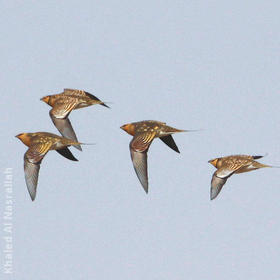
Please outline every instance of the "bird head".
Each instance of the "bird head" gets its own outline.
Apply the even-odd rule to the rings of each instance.
[[[26,146],[30,146],[30,140],[31,138],[30,133],[21,133],[15,136],[15,137],[21,140]]]
[[[134,135],[135,130],[135,126],[132,124],[126,124],[120,127],[120,128],[127,132],[128,134],[133,135]]]
[[[50,102],[50,96],[45,96],[40,99],[40,100],[45,102],[47,104],[51,105]]]
[[[217,167],[217,163],[219,159],[220,158],[217,158],[207,161],[215,167]]]

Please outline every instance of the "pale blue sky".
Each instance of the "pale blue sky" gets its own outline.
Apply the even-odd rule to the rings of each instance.
[[[120,279],[124,280],[191,279],[280,279],[279,257],[280,239],[279,209],[280,209],[279,169],[265,169],[231,177],[216,200],[209,201],[210,183],[214,168],[206,162],[212,158],[234,154],[268,154],[261,162],[280,166],[279,132],[280,50],[279,1],[174,1],[2,1],[0,22],[1,38],[0,46],[2,145],[0,161],[2,168],[13,167],[14,186],[14,279],[25,280],[76,279]],[[22,132],[48,131],[58,134],[48,115],[49,107],[39,100],[42,96],[61,92],[65,87],[84,89],[103,100],[112,102],[110,110],[101,106],[93,106],[71,113],[70,118],[81,142],[95,142],[95,146],[85,146],[82,152],[71,148],[79,163],[69,161],[51,151],[42,162],[36,200],[32,203],[25,185],[23,169],[23,157],[26,147],[13,136]],[[155,119],[181,129],[205,129],[198,132],[180,134],[173,136],[182,154],[178,154],[156,139],[150,148],[148,160],[150,189],[146,196],[133,170],[128,147],[131,137],[119,128],[122,124],[147,119]]]

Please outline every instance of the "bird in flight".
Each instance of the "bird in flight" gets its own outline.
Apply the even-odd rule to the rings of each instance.
[[[34,133],[22,133],[15,136],[22,141],[25,145],[29,147],[24,156],[24,165],[25,179],[28,190],[32,201],[35,200],[37,187],[40,165],[45,155],[51,150],[56,150],[60,154],[66,158],[73,161],[78,161],[71,152],[68,148],[68,146],[80,145],[82,143],[50,133],[44,132],[38,132]]]
[[[150,146],[154,138],[159,138],[168,146],[176,152],[180,153],[178,148],[172,136],[172,134],[180,132],[185,132],[188,130],[182,130],[171,127],[166,125],[166,123],[151,120],[147,120],[123,125],[121,128],[129,134],[133,136],[129,146],[130,150],[131,157],[135,171],[146,193],[148,193],[148,183],[147,160],[147,153]]]
[[[46,96],[40,99],[52,107],[49,113],[52,120],[54,124],[61,134],[62,136],[73,140],[78,142],[77,137],[72,126],[70,121],[68,117],[72,110],[74,110],[86,107],[97,104],[99,104],[108,108],[110,107],[100,100],[95,96],[87,92],[82,90],[72,89],[65,89],[62,93],[51,95]],[[78,144],[73,146],[77,148],[77,149],[82,150],[81,146]]]
[[[255,160],[264,157],[262,156],[240,155],[225,156],[227,157],[216,158],[208,161],[210,163],[218,169],[215,172],[212,177],[211,184],[210,198],[212,200],[216,198],[220,192],[223,186],[226,182],[228,178],[234,174],[243,173],[262,168],[271,167],[276,167],[274,166],[266,165],[258,162]]]

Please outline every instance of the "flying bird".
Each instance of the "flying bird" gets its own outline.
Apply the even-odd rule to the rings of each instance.
[[[82,90],[72,89],[65,89],[62,93],[51,95],[46,96],[40,99],[52,107],[49,113],[52,120],[54,124],[61,134],[62,136],[73,140],[78,142],[77,137],[72,126],[70,121],[68,117],[72,110],[74,110],[86,107],[97,104],[99,104],[108,108],[110,107],[100,100],[95,96],[87,92]],[[81,146],[78,144],[73,146],[77,148],[77,149],[82,150]]]
[[[121,128],[129,134],[133,136],[129,146],[130,150],[131,157],[135,171],[146,193],[148,193],[148,183],[147,160],[147,153],[150,146],[154,138],[159,138],[168,146],[176,152],[180,153],[178,148],[172,136],[173,133],[184,132],[188,130],[180,130],[166,125],[166,123],[161,122],[157,121],[147,120],[123,125]]]
[[[218,169],[215,172],[212,177],[211,184],[210,198],[212,200],[216,198],[220,192],[223,186],[226,182],[228,178],[234,174],[242,173],[247,172],[261,168],[272,167],[276,166],[271,166],[260,163],[254,160],[264,157],[262,156],[238,155],[225,156],[227,157],[216,158],[208,161],[210,163]]]
[[[51,133],[43,132],[37,132],[35,133],[22,133],[15,136],[22,141],[25,145],[29,147],[24,156],[24,165],[25,179],[28,190],[32,201],[35,200],[37,187],[40,165],[45,155],[51,150],[56,150],[60,154],[66,158],[73,161],[78,161],[67,147],[73,145],[78,145],[83,144]]]

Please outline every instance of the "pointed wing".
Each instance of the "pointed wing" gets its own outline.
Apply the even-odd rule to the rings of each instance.
[[[149,147],[153,140],[155,136],[155,132],[154,134],[147,133],[145,134],[140,134],[135,136],[130,143],[130,149],[131,157],[136,174],[142,185],[146,193],[148,193],[148,183],[147,162],[147,154]]]
[[[78,161],[73,155],[70,150],[66,147],[61,149],[56,150],[57,152],[66,158],[73,161]]]
[[[111,108],[103,102],[98,98],[90,93],[83,90],[73,89],[66,89],[68,88],[64,89],[64,94],[67,95],[74,96],[72,95],[77,96],[86,96],[93,100],[98,101],[101,103],[99,104],[108,108]]]
[[[211,200],[215,199],[217,197],[227,180],[236,170],[231,170],[227,168],[220,168],[213,174],[211,182],[211,187],[210,196]]]
[[[40,164],[34,164],[30,162],[24,157],[24,165],[25,179],[28,191],[33,202],[35,200],[38,180],[38,178],[40,168]]]
[[[147,163],[147,152],[135,152],[134,150],[130,149],[131,155],[131,157],[135,171],[139,180],[143,187],[146,193],[148,193],[148,182]]]
[[[178,153],[180,153],[180,152],[172,136],[173,135],[167,135],[169,136],[160,137],[160,141],[161,139],[165,144]]]
[[[93,95],[87,92],[84,92],[86,96],[93,100],[100,102],[99,104],[105,107],[110,108],[110,107],[100,100],[100,99]]]
[[[61,134],[62,136],[73,140],[78,142],[77,137],[72,126],[70,121],[68,118],[68,116],[73,109],[77,106],[77,103],[75,99],[71,99],[71,98],[66,99],[60,98],[55,103],[52,110],[50,110],[49,114],[54,124]],[[82,149],[80,145],[75,145],[74,147],[81,151],[82,151]]]
[[[226,183],[227,179],[228,178],[221,178],[216,176],[216,172],[215,172],[212,177],[211,184],[210,199],[212,200],[216,198],[220,192],[224,184]]]
[[[40,164],[42,160],[48,151],[50,146],[50,144],[38,144],[28,149],[24,156],[24,165],[25,179],[28,191],[33,202],[35,200],[38,180],[38,178],[40,168]]]
[[[50,112],[50,116],[54,124],[63,137],[73,140],[77,142],[78,142],[78,140],[74,130],[69,119],[70,118],[58,118],[54,117],[51,113],[52,109]],[[82,151],[82,149],[80,145],[72,145],[76,148],[81,151]]]
[[[259,159],[265,156],[255,155],[257,156],[252,156],[254,160],[255,159]]]

